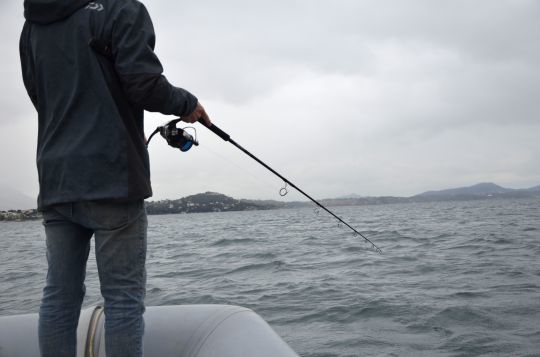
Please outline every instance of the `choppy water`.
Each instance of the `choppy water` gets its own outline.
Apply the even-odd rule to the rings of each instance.
[[[147,305],[211,303],[235,304],[252,308],[266,319],[301,356],[540,356],[540,199],[528,199],[349,207],[335,207],[335,211],[384,249],[382,256],[367,250],[367,245],[344,229],[338,229],[334,220],[322,213],[317,215],[310,209],[160,216],[150,216]],[[37,312],[45,270],[43,230],[39,222],[0,223],[0,315]],[[100,303],[95,263],[91,257],[87,282],[87,305]]]

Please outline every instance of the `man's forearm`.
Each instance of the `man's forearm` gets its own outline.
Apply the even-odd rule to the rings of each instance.
[[[140,106],[147,111],[158,112],[168,115],[187,116],[195,110],[198,101],[196,97],[185,89],[175,87],[169,83],[165,76],[159,74],[133,74],[129,75],[122,75],[120,79],[124,89],[130,101]]]

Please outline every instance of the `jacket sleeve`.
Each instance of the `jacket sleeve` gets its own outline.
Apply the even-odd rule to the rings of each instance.
[[[129,1],[120,11],[116,17],[112,32],[112,53],[116,72],[130,101],[149,111],[158,112],[180,116],[188,115],[194,110],[197,104],[197,98],[185,89],[175,87],[162,75],[163,69],[159,60],[154,52],[155,36],[152,22],[148,13],[143,4],[137,1]]]
[[[19,48],[21,65],[23,81],[27,92],[35,108],[37,109],[37,92],[35,87],[33,60],[31,54],[29,50],[29,38],[30,26],[28,22],[25,22],[21,35],[19,44]]]

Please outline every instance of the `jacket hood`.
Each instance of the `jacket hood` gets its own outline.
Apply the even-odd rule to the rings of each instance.
[[[64,19],[69,16],[77,10],[91,1],[89,0],[24,0],[24,17],[29,21],[40,24],[49,24]]]

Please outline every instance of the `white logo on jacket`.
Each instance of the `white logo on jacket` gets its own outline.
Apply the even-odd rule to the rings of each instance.
[[[90,2],[85,8],[86,10],[90,10],[101,11],[105,8],[104,7],[102,4],[95,2]]]

